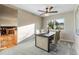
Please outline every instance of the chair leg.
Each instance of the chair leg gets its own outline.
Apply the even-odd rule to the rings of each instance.
[[[51,46],[50,50],[56,52],[57,51],[56,47],[57,49],[57,45],[55,44],[51,44],[50,48]]]

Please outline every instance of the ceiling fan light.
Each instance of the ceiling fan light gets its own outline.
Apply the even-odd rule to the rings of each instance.
[[[47,14],[44,14],[44,16],[49,16],[49,13],[45,13]]]

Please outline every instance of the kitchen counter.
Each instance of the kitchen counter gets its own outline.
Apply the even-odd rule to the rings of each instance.
[[[50,40],[55,38],[54,37],[55,32],[50,32],[48,33],[41,33],[35,34],[35,46],[39,48],[48,52],[50,51]]]

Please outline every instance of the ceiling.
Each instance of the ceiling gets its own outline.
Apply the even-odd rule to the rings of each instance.
[[[46,10],[44,9],[48,6],[53,6],[54,8],[52,9],[58,11],[58,13],[57,14],[67,12],[72,11],[75,7],[77,5],[73,4],[14,4],[14,6],[18,7],[25,10],[30,12],[36,15],[39,15],[40,17],[41,12],[37,11],[40,10]],[[52,13],[52,15],[54,15],[57,13]]]

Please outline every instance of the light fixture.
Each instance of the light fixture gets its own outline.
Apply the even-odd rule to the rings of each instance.
[[[47,13],[45,14],[43,15],[45,16],[49,16],[51,14]]]
[[[49,16],[49,14],[47,13],[45,14],[43,15],[45,16]]]

